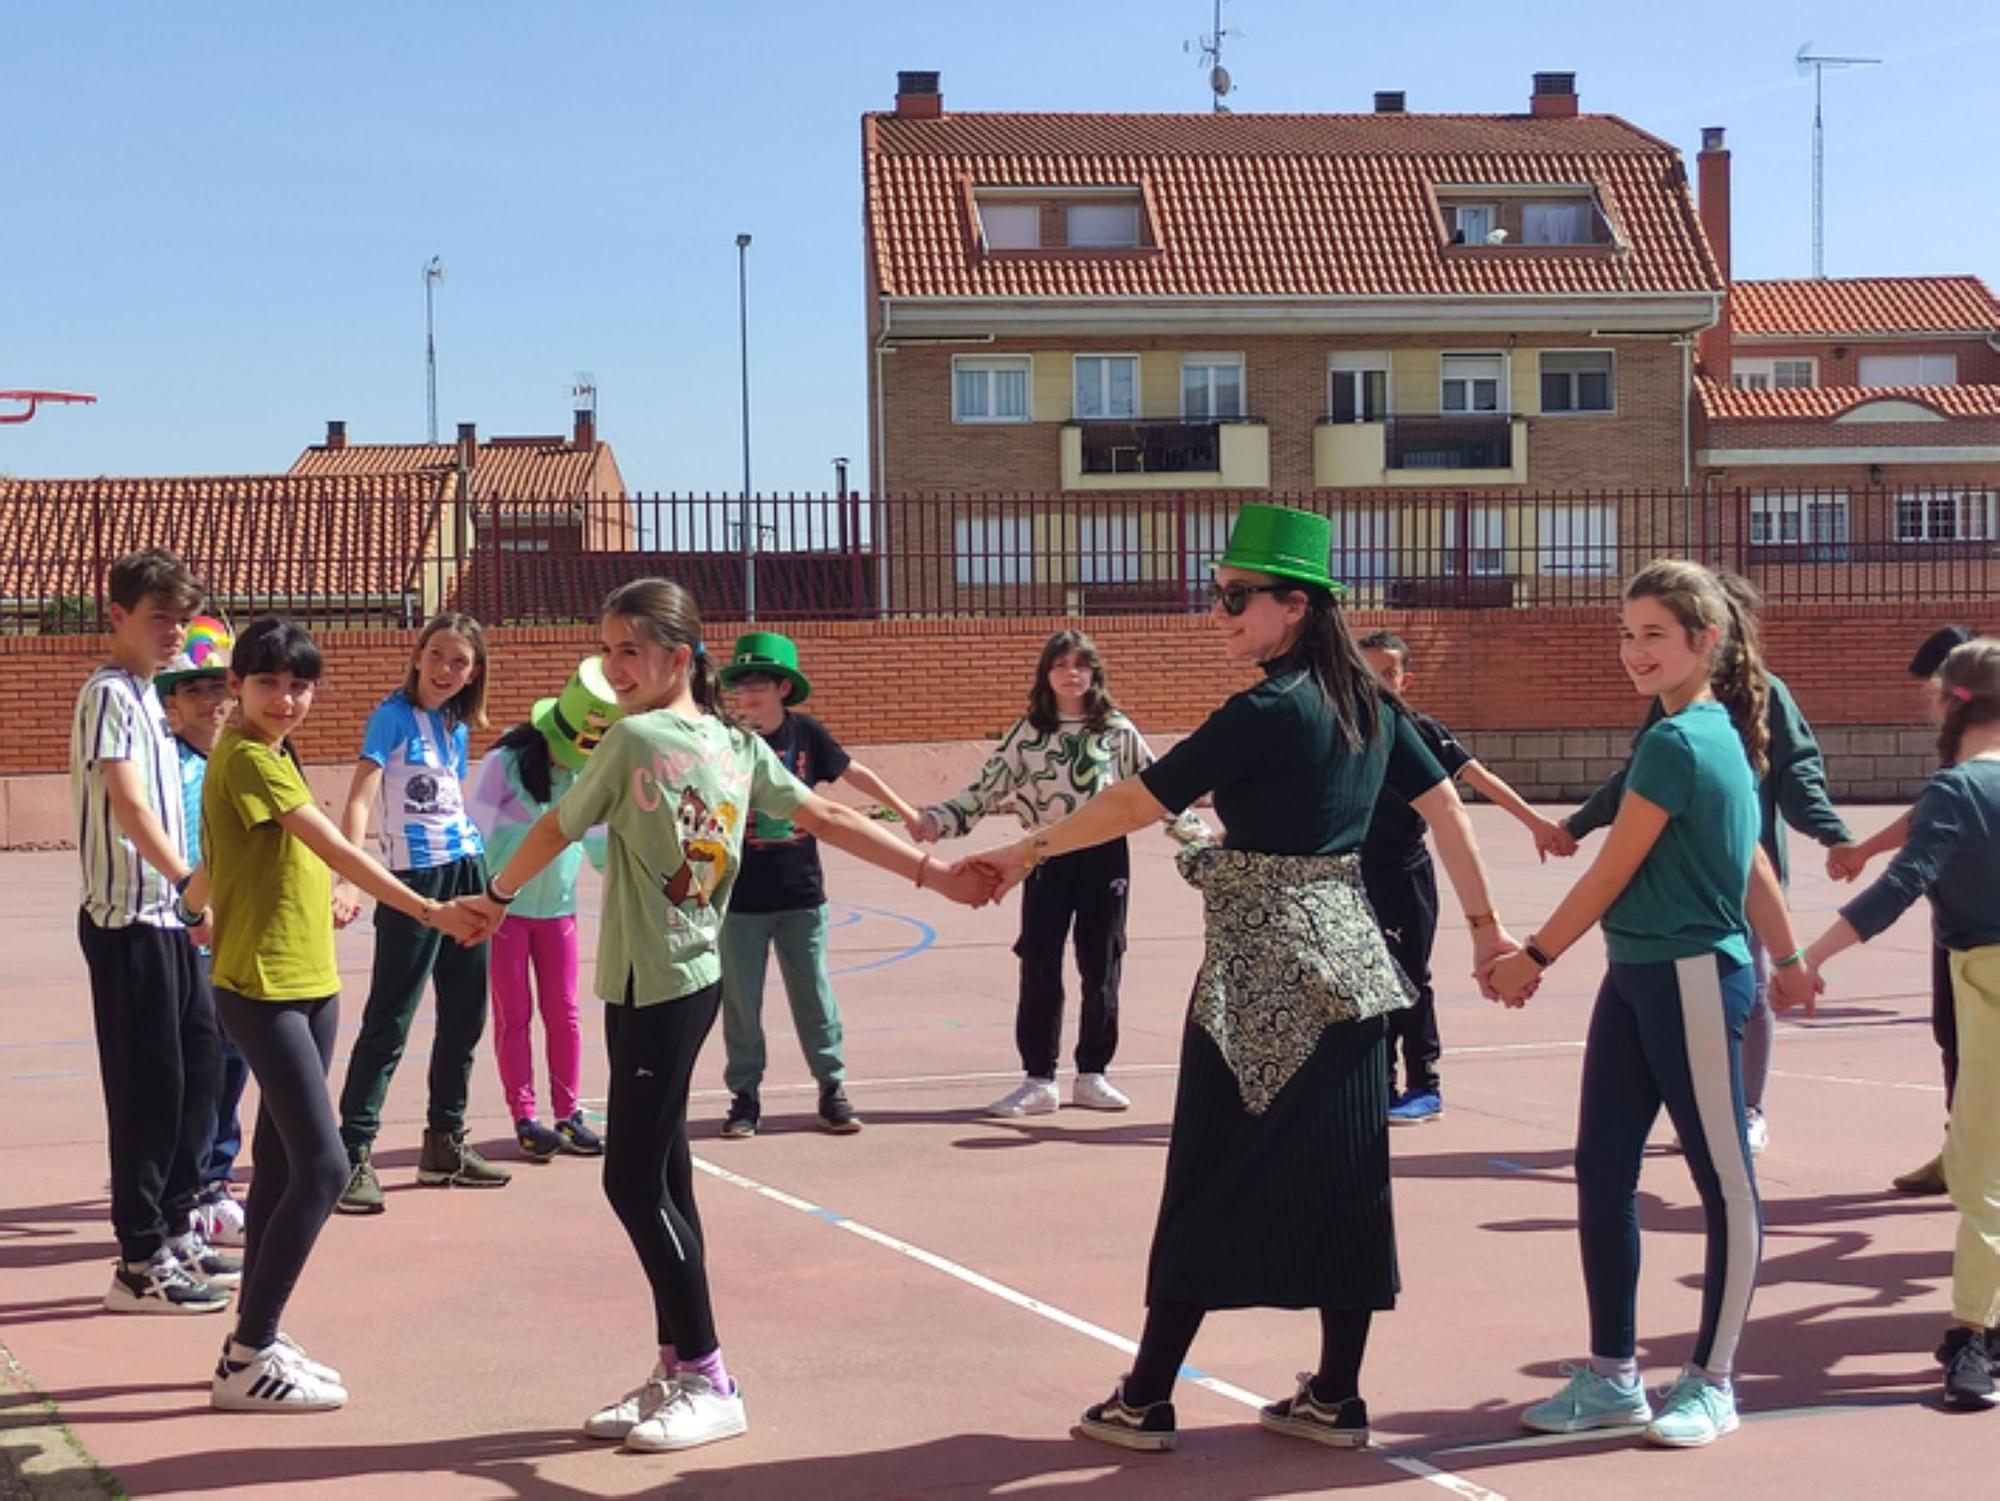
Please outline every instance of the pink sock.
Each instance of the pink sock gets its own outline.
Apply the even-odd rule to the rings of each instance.
[[[670,1344],[664,1344],[659,1347],[659,1357],[660,1367],[669,1379],[677,1373],[679,1362],[678,1354],[674,1346]]]
[[[714,1351],[703,1357],[679,1361],[678,1374],[694,1374],[705,1378],[719,1395],[728,1396],[733,1395],[736,1388],[727,1371],[719,1345]]]

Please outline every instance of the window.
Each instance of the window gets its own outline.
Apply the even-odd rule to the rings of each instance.
[[[1474,507],[1467,512],[1466,570],[1474,577],[1502,577],[1509,572],[1506,545],[1505,512],[1498,507]],[[1442,572],[1451,573],[1457,570],[1458,534],[1458,513],[1454,510],[1444,512],[1445,550]]]
[[[1522,243],[1532,245],[1566,245],[1591,243],[1592,208],[1588,200],[1576,199],[1550,202],[1528,202],[1523,207]]]
[[[1070,205],[1067,211],[1067,237],[1069,246],[1075,248],[1134,248],[1140,244],[1140,223],[1139,204],[1135,201],[1114,203],[1082,203]]]
[[[1900,491],[1896,498],[1896,539],[1904,543],[1961,541],[1989,542],[1995,539],[1995,495],[1991,490],[1956,490],[1942,487]]]
[[[1383,420],[1389,413],[1389,384],[1390,356],[1385,353],[1335,353],[1329,357],[1328,417],[1335,422],[1370,422]]]
[[[1074,399],[1073,415],[1079,419],[1134,418],[1138,415],[1138,357],[1133,355],[1075,356]]]
[[[1541,404],[1543,413],[1610,412],[1615,406],[1613,353],[1609,351],[1545,352],[1540,356]]]
[[[1844,553],[1849,537],[1848,497],[1842,493],[1757,493],[1750,496],[1749,539],[1752,546],[1810,546],[1817,560],[1836,560]]]
[[[1399,518],[1395,512],[1384,510],[1336,510],[1331,517],[1333,540],[1331,570],[1334,578],[1355,586],[1377,583],[1395,576],[1398,571]]]
[[[1231,512],[1190,509],[1184,518],[1185,550],[1183,556],[1183,576],[1187,583],[1191,608],[1205,609],[1205,590],[1215,561],[1225,555],[1233,516]]]
[[[1732,361],[1732,385],[1741,390],[1810,389],[1817,385],[1816,359],[1808,357],[1761,359],[1736,359]]]
[[[1957,383],[1956,355],[1946,354],[1862,355],[1859,362],[1859,384],[1864,386],[1953,385]]]
[[[1484,245],[1495,226],[1495,207],[1490,204],[1459,204],[1446,210],[1447,225],[1451,232],[1452,244]]]
[[[1033,580],[1032,553],[1032,526],[1029,518],[1021,515],[988,515],[962,518],[954,522],[955,579],[962,586],[1019,585]]]
[[[1504,357],[1500,355],[1448,355],[1443,356],[1440,406],[1443,412],[1496,412],[1501,410],[1501,394],[1504,375]]]
[[[1181,371],[1181,414],[1184,419],[1194,421],[1239,418],[1245,415],[1243,361],[1241,355],[1183,355]]]
[[[1031,357],[955,357],[953,365],[953,421],[964,423],[997,422],[1025,422],[1031,419],[1029,400]]]
[[[1134,583],[1140,579],[1141,523],[1138,515],[1130,513],[1091,514],[1081,517],[1079,528],[1079,564],[1077,577],[1080,583],[1097,585]]]
[[[989,250],[1015,250],[1040,248],[1041,205],[1031,202],[1000,202],[979,200],[978,209],[984,247]]]
[[[1545,576],[1613,576],[1619,572],[1618,545],[1618,513],[1615,506],[1550,507],[1537,511],[1538,572]]]

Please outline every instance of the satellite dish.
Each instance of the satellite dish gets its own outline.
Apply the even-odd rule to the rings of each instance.
[[[1508,237],[1508,231],[1503,228],[1494,228],[1488,232],[1485,238],[1485,243],[1489,245],[1501,245],[1505,243]]]
[[[1218,65],[1212,69],[1209,81],[1213,93],[1220,97],[1232,91],[1232,85],[1229,73],[1224,67]]]

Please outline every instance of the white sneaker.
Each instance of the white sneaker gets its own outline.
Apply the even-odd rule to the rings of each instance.
[[[344,1406],[349,1395],[344,1387],[306,1368],[286,1345],[274,1342],[247,1361],[230,1361],[226,1348],[216,1367],[211,1390],[211,1405],[219,1410],[293,1412],[329,1411]]]
[[[584,1430],[588,1437],[606,1440],[622,1440],[640,1423],[650,1418],[676,1394],[676,1379],[668,1374],[663,1364],[657,1363],[648,1379],[617,1402],[601,1409],[585,1421]]]
[[[990,1116],[1008,1118],[1056,1113],[1060,1106],[1060,1094],[1053,1079],[1039,1079],[1030,1077],[1008,1095],[990,1107],[986,1113]]]
[[[229,1289],[241,1285],[245,1265],[240,1259],[217,1250],[206,1241],[199,1229],[191,1229],[178,1237],[169,1237],[165,1244],[188,1274],[214,1288]]]
[[[336,1385],[345,1385],[338,1369],[312,1359],[300,1345],[280,1330],[273,1343],[284,1350],[292,1362],[314,1378]],[[222,1349],[221,1362],[227,1364],[229,1349],[234,1342],[233,1335],[225,1338]]]
[[[727,1396],[717,1393],[707,1378],[692,1373],[677,1377],[673,1396],[648,1418],[632,1427],[624,1437],[624,1448],[640,1452],[667,1452],[683,1450],[743,1434],[747,1429],[747,1419],[740,1384]]]
[[[114,1269],[114,1279],[104,1298],[105,1310],[115,1313],[183,1314],[219,1313],[229,1308],[229,1292],[198,1279],[184,1268],[171,1249],[163,1245],[148,1262],[135,1267],[121,1262]]]
[[[1123,1111],[1129,1108],[1131,1102],[1127,1096],[1110,1084],[1103,1073],[1079,1073],[1075,1078],[1072,1095],[1073,1106],[1089,1109],[1107,1111]]]
[[[1760,1110],[1750,1107],[1746,1112],[1746,1134],[1748,1147],[1752,1156],[1761,1155],[1769,1146],[1770,1132],[1767,1120]]]
[[[208,1243],[215,1247],[240,1248],[245,1244],[246,1218],[244,1208],[240,1202],[225,1192],[223,1196],[200,1206],[197,1211],[198,1219],[197,1226]]]

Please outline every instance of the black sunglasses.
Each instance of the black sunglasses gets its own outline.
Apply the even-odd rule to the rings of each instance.
[[[1211,581],[1204,592],[1210,609],[1220,605],[1228,616],[1239,617],[1244,614],[1254,594],[1280,594],[1294,591],[1295,586],[1280,583],[1257,585],[1235,582],[1223,585]]]

